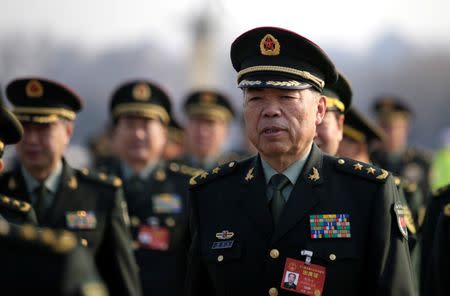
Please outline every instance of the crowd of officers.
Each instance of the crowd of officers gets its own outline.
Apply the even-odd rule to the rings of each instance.
[[[245,32],[232,45],[231,58],[238,75],[238,87],[243,89],[244,115],[250,140],[242,152],[226,151],[230,124],[238,113],[224,94],[214,90],[197,90],[186,96],[183,107],[187,120],[182,126],[175,120],[170,97],[161,86],[145,79],[129,81],[112,90],[109,105],[111,130],[91,145],[95,162],[92,168],[73,168],[63,156],[73,134],[76,116],[84,104],[77,93],[59,82],[40,77],[17,78],[6,85],[5,94],[13,110],[0,109],[0,149],[2,155],[5,145],[15,144],[17,162],[5,171],[0,159],[0,255],[3,268],[0,289],[2,295],[176,295],[361,295],[444,295],[450,268],[450,187],[441,188],[432,194],[429,188],[429,166],[431,157],[427,152],[407,146],[407,137],[413,113],[406,101],[394,96],[383,96],[373,100],[376,123],[352,106],[358,98],[353,97],[350,83],[317,45],[297,34],[279,28],[264,27]],[[316,108],[323,117],[315,120],[305,111],[294,115],[302,132],[309,121],[313,123],[303,157],[280,170],[275,167],[271,152],[279,137],[282,121],[269,124],[256,136],[263,121],[281,118],[293,110],[292,92],[304,93],[310,90],[324,96],[326,103]],[[301,276],[291,273],[289,285],[284,283],[283,270],[290,268],[287,260],[309,264],[315,268],[327,270],[321,285],[313,281],[314,291],[307,290]],[[320,214],[343,215],[349,219],[348,230],[331,237],[313,233],[311,220]],[[282,173],[292,181],[289,186],[272,189],[270,176]],[[287,207],[276,205],[276,190],[284,197]],[[278,146],[275,153],[290,155]],[[293,126],[286,125],[294,135]]]

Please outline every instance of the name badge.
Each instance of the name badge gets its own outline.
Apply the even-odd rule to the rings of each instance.
[[[310,234],[312,239],[331,238],[351,238],[351,231],[350,218],[349,214],[321,214],[319,215],[310,215]]]
[[[307,295],[318,296],[322,295],[326,275],[326,271],[325,267],[319,265],[311,264],[306,264],[305,262],[297,260],[290,258],[286,258],[285,266],[281,283],[281,287],[282,289],[301,294]]]
[[[180,195],[173,193],[161,193],[163,194],[159,194],[152,196],[152,198],[153,212],[157,214],[176,214],[181,212],[182,208],[182,203]]]
[[[234,240],[226,240],[228,241],[223,241],[213,242],[211,249],[227,249],[232,247],[234,242]]]
[[[96,216],[94,211],[85,211],[81,210],[81,211],[66,212],[66,223],[68,228],[73,229],[95,229],[97,224],[97,221]]]
[[[154,250],[165,251],[169,249],[170,239],[170,234],[169,230],[165,227],[154,227],[142,224],[139,229],[138,236],[139,247]]]

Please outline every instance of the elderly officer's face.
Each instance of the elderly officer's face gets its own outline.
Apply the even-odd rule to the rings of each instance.
[[[73,130],[73,122],[63,120],[59,120],[55,122],[46,124],[22,122],[24,130],[23,139],[16,145],[16,149],[19,159],[25,168],[31,173],[52,170],[58,163],[60,161],[65,149],[69,143]]]
[[[343,130],[344,116],[338,113],[332,111],[328,111],[325,116],[321,124],[317,128],[317,134],[314,141],[318,146],[321,150],[331,155],[336,155],[341,141],[343,136]]]
[[[144,166],[149,162],[160,158],[164,148],[167,138],[167,128],[158,120],[137,116],[129,116],[125,115],[120,117],[114,130],[113,143],[119,157],[133,166],[136,164],[140,164]]]
[[[219,119],[201,116],[191,116],[188,120],[186,125],[185,132],[187,144],[187,147],[190,153],[199,158],[204,158],[217,156],[220,152],[228,135],[228,122]]]
[[[316,126],[321,123],[326,110],[325,97],[310,89],[302,90],[289,90],[265,88],[249,88],[244,91],[245,98],[244,107],[244,116],[246,124],[246,129],[250,140],[265,159],[276,158],[283,158],[290,162],[294,161],[303,155],[309,149],[316,132]]]

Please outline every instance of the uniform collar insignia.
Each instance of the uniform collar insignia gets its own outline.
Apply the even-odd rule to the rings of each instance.
[[[320,179],[320,175],[318,169],[316,167],[312,167],[312,175],[311,173],[308,177],[308,179],[314,181],[318,181]]]
[[[15,177],[11,177],[8,182],[8,186],[9,190],[15,190],[17,188],[17,184],[15,179],[13,178]]]
[[[253,167],[251,168],[250,168],[246,175],[245,180],[248,182],[254,178],[253,171],[254,171],[254,167]]]
[[[165,180],[166,178],[166,174],[163,169],[158,169],[155,173],[155,178],[156,180],[161,182]]]
[[[78,185],[77,180],[74,176],[71,176],[67,183],[69,188],[74,190],[77,189]]]

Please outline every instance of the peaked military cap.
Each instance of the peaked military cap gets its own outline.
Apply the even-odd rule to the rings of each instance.
[[[5,145],[17,143],[21,138],[23,133],[23,129],[20,123],[12,113],[0,106],[0,157],[2,156],[4,149]]]
[[[338,80],[334,84],[330,86],[326,85],[323,92],[327,99],[326,101],[327,105],[327,111],[337,111],[343,113],[347,111],[351,104],[352,100],[352,90],[349,81],[344,77],[342,73],[338,73]]]
[[[376,97],[373,107],[375,114],[380,118],[389,118],[397,116],[401,116],[409,118],[413,113],[409,106],[400,98],[395,96],[382,96],[377,98]]]
[[[178,123],[173,116],[171,116],[170,121],[168,125],[168,137],[173,141],[179,143],[183,143],[184,135],[184,130],[182,126]]]
[[[358,111],[354,108],[350,108],[346,114],[344,125],[343,134],[347,137],[355,141],[360,142],[364,142],[369,143],[373,140],[382,140],[384,136],[384,132],[374,123],[368,118],[363,115]]]
[[[121,115],[135,115],[153,119],[160,119],[165,125],[169,124],[171,111],[171,104],[169,96],[164,90],[154,83],[144,80],[134,80],[121,85],[113,93],[110,104],[110,110],[115,122]]]
[[[334,65],[328,56],[321,48],[311,41],[304,37],[293,32],[281,28],[271,27],[259,27],[246,32],[239,36],[233,43],[231,47],[231,59],[233,67],[238,73],[237,81],[240,88],[256,87],[296,89],[304,89],[311,86],[320,91],[327,85],[333,84],[337,79],[337,73]]]
[[[210,90],[198,90],[188,95],[185,101],[184,106],[184,110],[188,116],[204,116],[214,118],[218,118],[227,121],[231,120],[234,116],[234,111],[231,104],[228,99],[225,95],[219,92]]]
[[[6,93],[8,100],[14,105],[13,112],[19,120],[24,122],[47,123],[54,122],[61,118],[69,120],[74,120],[77,112],[81,110],[82,106],[82,102],[77,94],[66,86],[54,81],[45,79],[32,77],[28,78],[17,79],[9,83],[6,88]]]

